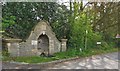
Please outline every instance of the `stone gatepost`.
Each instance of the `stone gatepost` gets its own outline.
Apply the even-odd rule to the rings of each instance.
[[[61,51],[66,51],[67,47],[66,46],[67,39],[61,39]]]
[[[7,45],[8,51],[9,54],[10,52],[10,56],[19,56],[20,55],[19,46],[19,42],[23,41],[20,39],[4,39]]]

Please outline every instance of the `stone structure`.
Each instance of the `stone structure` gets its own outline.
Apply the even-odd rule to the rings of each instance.
[[[52,29],[48,22],[42,21],[38,23],[31,32],[30,37],[29,35],[28,39],[24,42],[23,43],[21,39],[13,39],[15,40],[11,39],[7,39],[5,40],[7,43],[8,50],[11,56],[34,56],[38,55],[38,56],[42,54],[43,53],[46,55],[51,55],[57,52],[64,51],[66,51],[66,41],[67,41],[66,39],[62,39],[61,42],[57,39],[53,31],[52,30]]]

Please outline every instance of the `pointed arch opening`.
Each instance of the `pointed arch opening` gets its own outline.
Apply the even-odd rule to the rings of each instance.
[[[47,35],[43,35],[43,34],[39,36],[38,39],[38,44],[37,48],[40,53],[48,54],[49,52],[49,39]]]

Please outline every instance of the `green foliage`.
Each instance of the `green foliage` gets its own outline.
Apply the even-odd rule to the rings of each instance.
[[[9,54],[7,50],[3,50],[2,52],[2,56],[9,57],[10,56],[10,52]]]
[[[116,48],[115,45],[115,43],[113,42],[108,42],[102,41],[102,44],[100,45],[99,46],[100,49],[104,50],[108,50],[109,47],[109,49]]]
[[[85,40],[87,44],[88,49],[89,48],[94,47],[96,47],[96,43],[97,41],[101,41],[101,35],[97,34],[99,33],[94,33],[92,30],[92,28],[90,24],[90,20],[87,19],[89,19],[85,13],[82,13],[81,15],[76,18],[78,19],[75,19],[75,21],[73,25],[72,24],[71,33],[70,40],[69,41],[71,45],[71,47],[81,48],[84,49],[85,45]]]
[[[116,42],[112,39],[114,39],[117,33],[119,33],[120,34],[118,31],[119,31],[118,27],[119,29],[119,15],[120,13],[119,12],[120,8],[118,4],[120,3],[112,3],[114,2],[108,3],[110,2],[106,3],[103,2],[103,3],[93,3],[94,7],[93,5],[94,8],[90,10],[92,10],[91,15],[92,13],[94,17],[93,22],[93,27],[91,27],[95,30],[93,31],[100,31],[98,32],[102,33],[103,41],[104,39],[107,43]],[[97,5],[99,4],[99,6]],[[115,47],[114,45],[113,47]]]
[[[70,11],[65,7],[67,6],[61,5],[61,7],[58,7],[57,12],[58,12],[59,18],[51,24],[53,30],[56,34],[57,38],[61,39],[62,38],[68,38],[68,34],[70,29],[70,24],[68,23],[69,21],[68,22],[69,13]]]
[[[88,33],[87,39],[88,37],[87,42],[87,47],[90,48],[96,48],[97,42],[102,42],[102,38],[100,34],[96,33],[91,32],[93,33],[89,34]]]
[[[62,5],[57,4],[59,3],[53,2],[8,2],[4,5],[3,6],[2,14],[3,18],[7,16],[7,17],[11,16],[15,16],[16,20],[15,21],[16,24],[15,25],[8,28],[4,31],[11,37],[15,37],[23,39],[25,39],[29,36],[31,29],[32,31],[33,26],[34,26],[41,20],[45,20],[49,22],[52,27],[54,27],[54,22],[58,21],[60,25],[59,29],[60,28],[63,29],[64,32],[64,26],[62,26],[66,24],[66,19],[67,19],[65,15],[66,15],[67,11],[66,13],[67,9],[66,6]],[[58,31],[57,34],[59,34]],[[62,37],[64,35],[63,33]]]
[[[2,18],[2,30],[4,31],[9,27],[15,24],[15,20],[16,20],[15,16],[6,16]]]
[[[4,57],[3,60],[5,61],[9,61],[7,60],[12,61],[22,62],[31,63],[36,63],[47,62],[52,61],[57,59],[53,58],[50,58],[44,57],[32,56],[30,57],[8,57],[10,58]]]

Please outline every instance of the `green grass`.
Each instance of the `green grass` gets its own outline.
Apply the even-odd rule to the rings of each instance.
[[[55,54],[55,56],[61,59],[74,57],[78,56],[79,57],[86,57],[94,55],[107,53],[114,52],[118,51],[118,48],[111,48],[103,49],[99,49],[91,48],[93,49],[88,49],[84,51],[80,52],[78,48],[78,50],[72,49],[70,49],[66,52],[60,52]]]
[[[75,57],[86,57],[94,55],[107,53],[119,51],[118,50],[117,48],[101,48],[97,49],[93,48],[92,49],[88,49],[82,52],[80,52],[78,48],[78,50],[76,50],[72,48],[73,49],[69,49],[65,52],[59,52],[54,54],[55,57],[41,57],[37,56],[25,57],[8,57],[4,56],[3,59],[3,61],[11,61],[22,62],[31,63],[35,63],[48,62],[56,60],[65,59]]]
[[[33,56],[30,57],[5,57],[4,56],[3,61],[14,61],[21,62],[32,63],[36,63],[47,62],[55,60],[58,60],[53,57],[50,58],[46,57]]]

